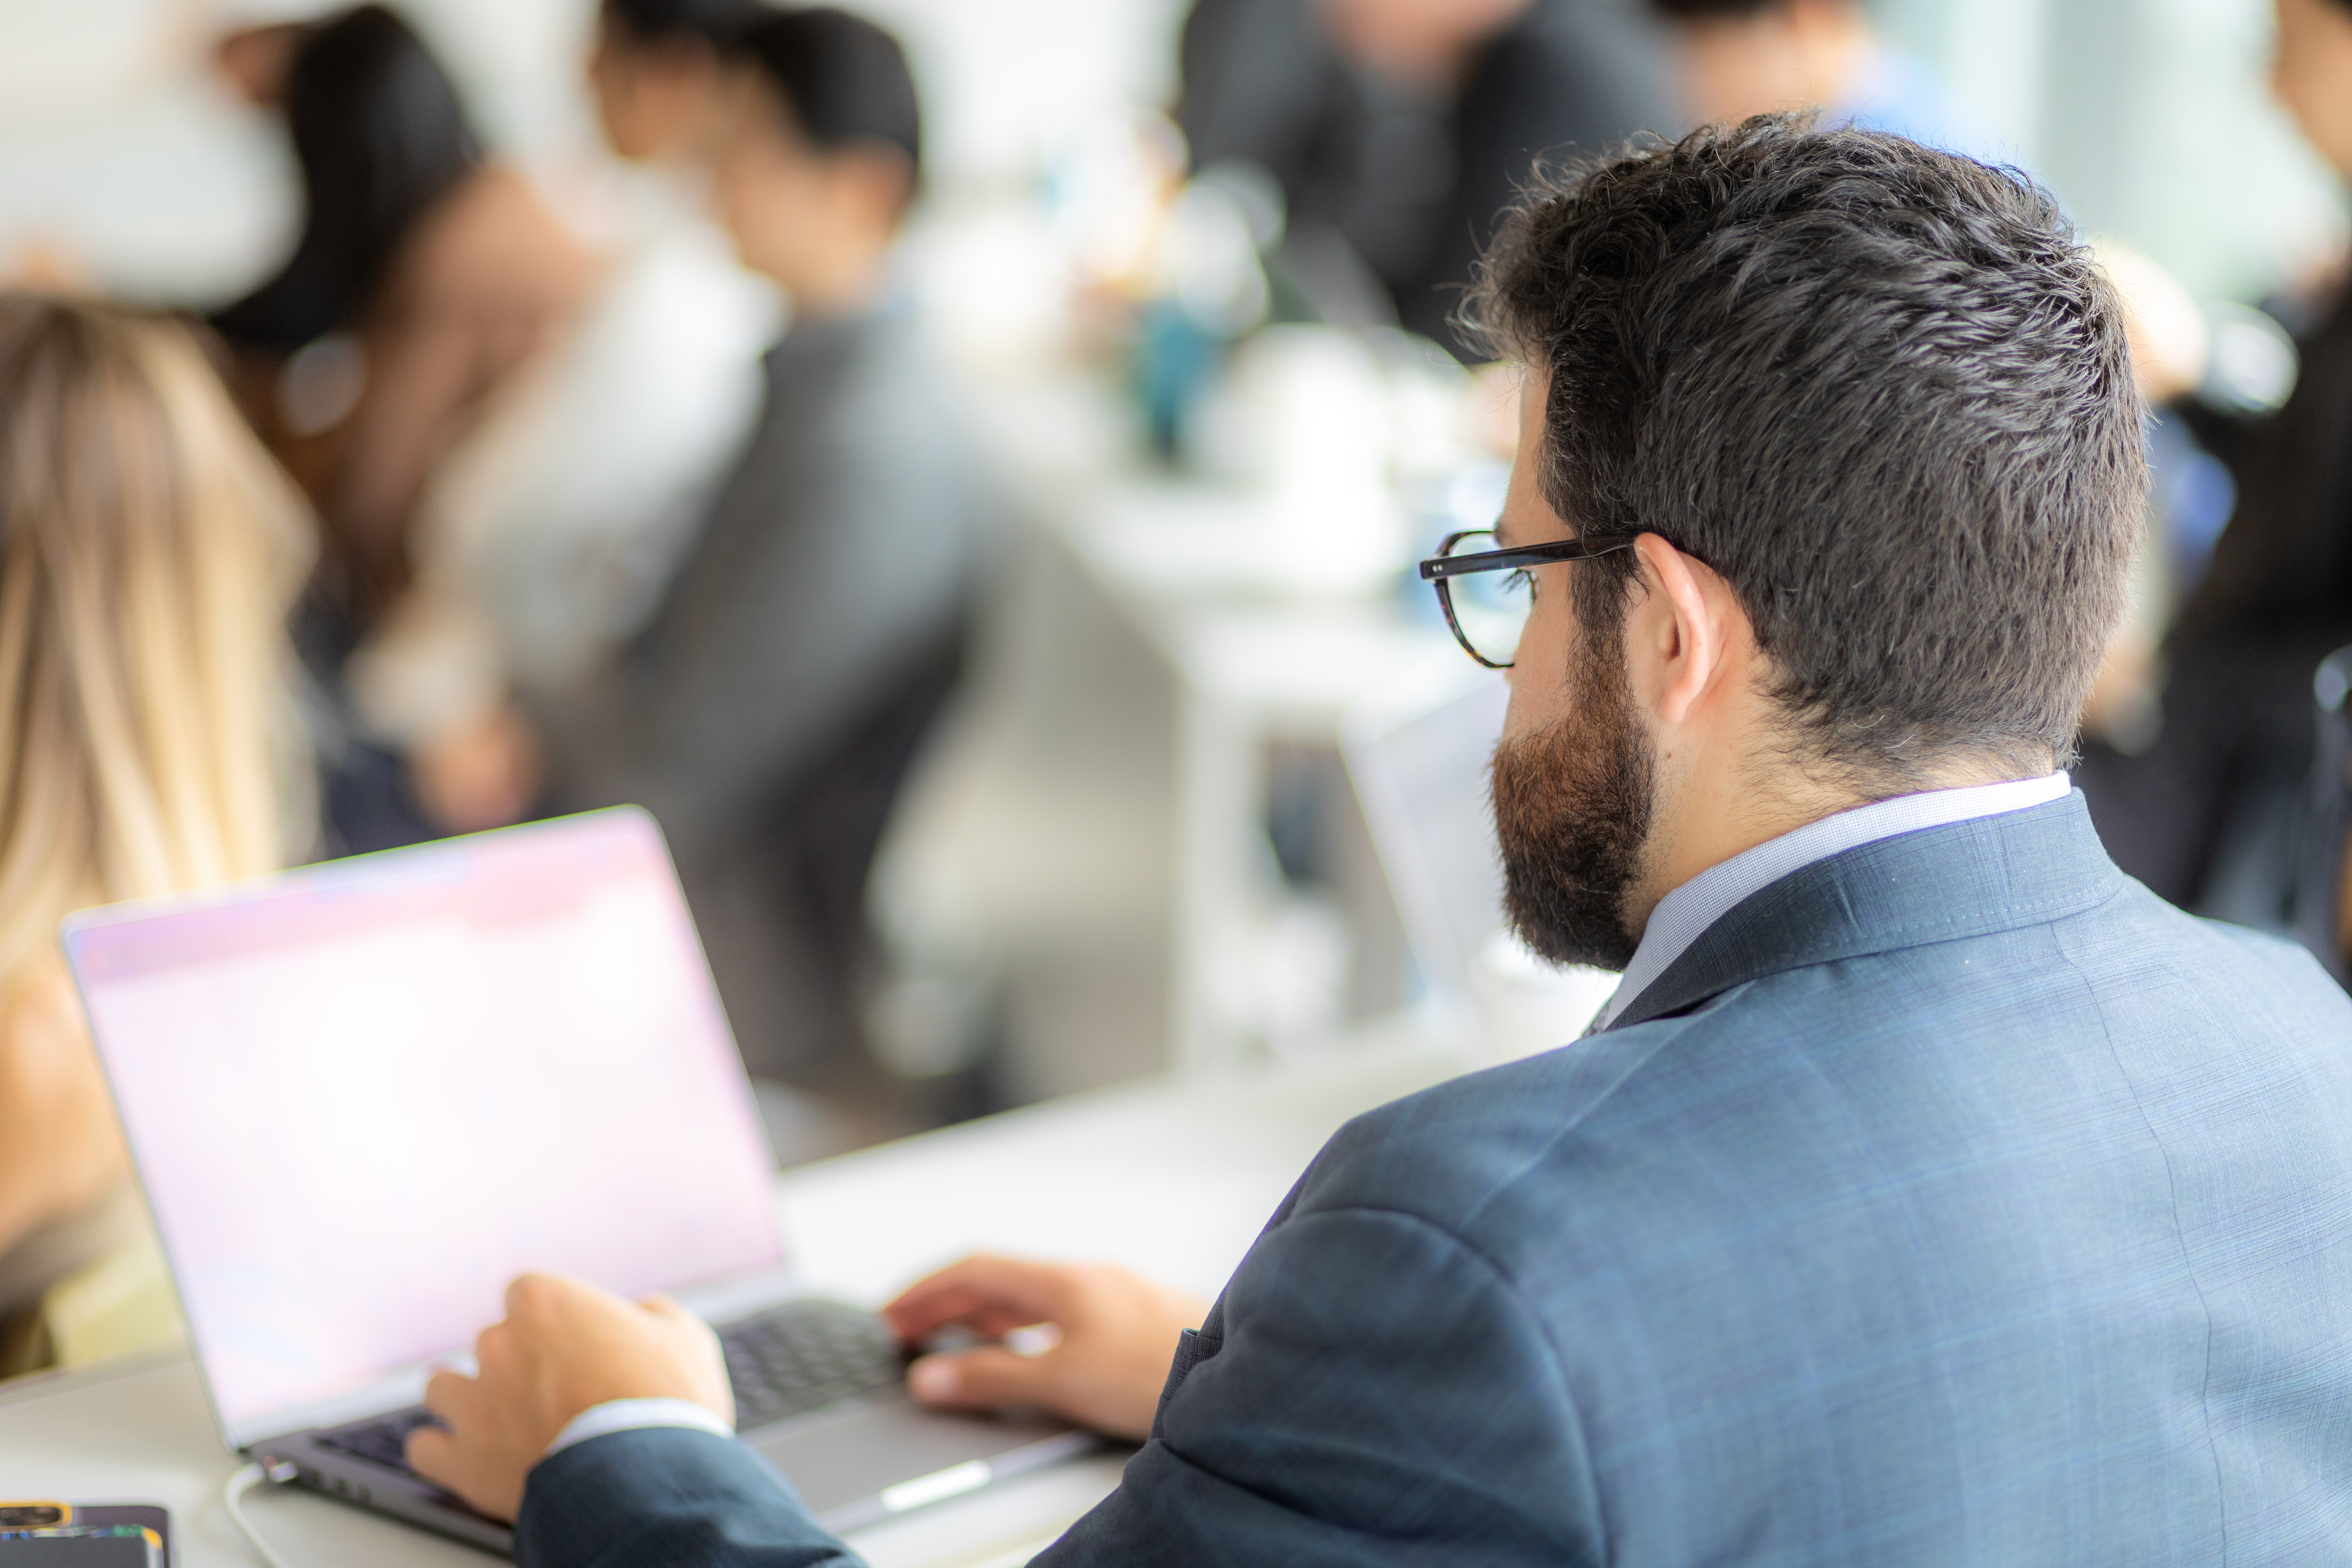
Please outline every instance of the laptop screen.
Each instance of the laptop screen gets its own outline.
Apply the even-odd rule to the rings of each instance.
[[[500,1315],[505,1282],[529,1268],[576,1274],[634,1298],[777,1263],[770,1159],[752,1101],[677,884],[650,817],[625,809],[310,868],[194,903],[97,910],[68,923],[67,946],[222,1421],[237,1441],[269,1434],[269,1419],[330,1404],[431,1358],[460,1351]]]

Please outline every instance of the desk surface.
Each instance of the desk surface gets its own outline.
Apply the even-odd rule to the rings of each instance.
[[[1222,1285],[1273,1208],[1322,1142],[1349,1116],[1439,1079],[1458,1068],[1455,1051],[1415,1022],[1398,1020],[1369,1032],[1327,1060],[1218,1081],[1145,1084],[1028,1109],[795,1170],[779,1179],[784,1233],[811,1288],[877,1304],[922,1271],[975,1249],[1118,1261],[1209,1295]],[[222,1485],[235,1467],[212,1424],[192,1362],[177,1351],[16,1384],[0,1393],[0,1497],[158,1501],[171,1508],[182,1568],[215,1568],[254,1561],[218,1503]],[[1068,1466],[860,1533],[856,1542],[876,1568],[991,1568],[1022,1562],[1117,1483],[1117,1464],[1099,1459]],[[352,1568],[475,1568],[488,1559],[471,1550],[310,1494],[264,1490],[248,1499],[249,1512],[286,1562]]]

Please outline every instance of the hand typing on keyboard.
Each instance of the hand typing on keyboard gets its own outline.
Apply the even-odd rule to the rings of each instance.
[[[506,1319],[485,1331],[477,1342],[478,1375],[442,1371],[426,1386],[426,1407],[442,1425],[419,1426],[406,1439],[409,1466],[488,1516],[511,1521],[520,1506],[525,1478],[562,1428],[577,1415],[598,1405],[623,1398],[666,1397],[694,1400],[733,1423],[736,1410],[719,1341],[709,1327],[666,1298],[635,1305],[579,1280],[529,1274],[509,1287]]]
[[[1200,1326],[1210,1304],[1112,1266],[1045,1264],[986,1256],[968,1259],[916,1284],[884,1310],[899,1335],[910,1343],[925,1342],[947,1328],[965,1328],[985,1342],[974,1348],[927,1355],[912,1367],[908,1385],[919,1401],[955,1409],[1041,1408],[1100,1432],[1139,1442],[1146,1438],[1182,1331]]]

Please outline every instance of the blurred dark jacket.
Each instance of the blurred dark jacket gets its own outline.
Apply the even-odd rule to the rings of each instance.
[[[1291,231],[1284,258],[1297,271],[1327,271],[1331,245],[1339,242],[1387,295],[1397,322],[1473,359],[1486,356],[1450,325],[1479,254],[1540,156],[1594,155],[1643,131],[1672,132],[1675,121],[1665,89],[1662,44],[1648,18],[1621,0],[1541,0],[1483,48],[1452,101],[1428,101],[1342,59],[1318,32],[1309,0],[1198,0],[1183,31],[1181,120],[1196,168],[1239,158],[1262,165],[1284,188]]]
[[[2234,431],[2200,421],[2198,435],[2232,467],[2240,500],[2206,573],[2168,638],[2163,730],[2153,748],[2134,758],[2090,747],[2077,775],[2108,848],[2124,868],[2174,902],[2210,915],[2277,931],[2287,928],[2297,865],[2293,826],[2314,756],[2313,676],[2321,659],[2352,639],[2352,293],[2344,296],[2304,342],[2300,379],[2279,414],[2251,430]]]
[[[565,698],[533,705],[549,744],[552,805],[568,810],[635,802],[654,813],[668,840],[740,1046],[751,1071],[825,1089],[845,1072],[862,1072],[855,987],[866,941],[863,900],[866,873],[900,781],[960,668],[964,612],[989,492],[941,374],[929,359],[911,311],[897,309],[796,324],[766,358],[767,389],[756,432],[647,627],[612,668]]]

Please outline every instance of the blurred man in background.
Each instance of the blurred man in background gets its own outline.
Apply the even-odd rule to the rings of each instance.
[[[667,836],[750,1070],[867,1106],[887,1093],[862,1047],[857,998],[869,945],[863,898],[868,868],[899,783],[960,669],[966,597],[988,489],[940,372],[925,351],[917,316],[894,286],[890,261],[921,167],[916,89],[898,44],[872,25],[827,8],[765,16],[730,49],[714,163],[714,199],[744,263],[776,282],[791,300],[792,327],[767,356],[765,394],[753,434],[646,628],[608,665],[564,694],[530,700],[496,743],[524,756],[543,747],[548,804],[565,811],[632,802],[650,808]]]
[[[1639,132],[1673,129],[1656,41],[1637,13],[1613,0],[1199,0],[1183,30],[1181,121],[1196,167],[1236,158],[1260,165],[1282,185],[1291,232],[1277,263],[1320,312],[1350,326],[1370,308],[1467,356],[1477,351],[1448,321],[1471,282],[1474,261],[1540,158],[1598,154]]]
[[[607,145],[622,162],[604,184],[614,241],[601,252],[598,284],[577,325],[447,458],[418,509],[413,584],[354,657],[349,672],[353,703],[373,737],[407,755],[417,801],[436,827],[458,832],[497,824],[515,809],[514,755],[484,739],[513,694],[544,698],[575,683],[643,626],[717,488],[740,455],[765,387],[760,359],[781,326],[777,289],[742,267],[708,209],[709,159],[719,117],[722,50],[758,11],[752,0],[604,0],[586,76]]]
[[[1672,26],[1677,81],[1685,110],[1699,121],[1734,122],[1758,113],[1811,108],[1822,110],[1824,125],[1851,124],[1890,132],[1928,145],[1993,162],[2016,161],[1921,63],[1877,35],[1859,0],[1649,0],[1653,10]]]

